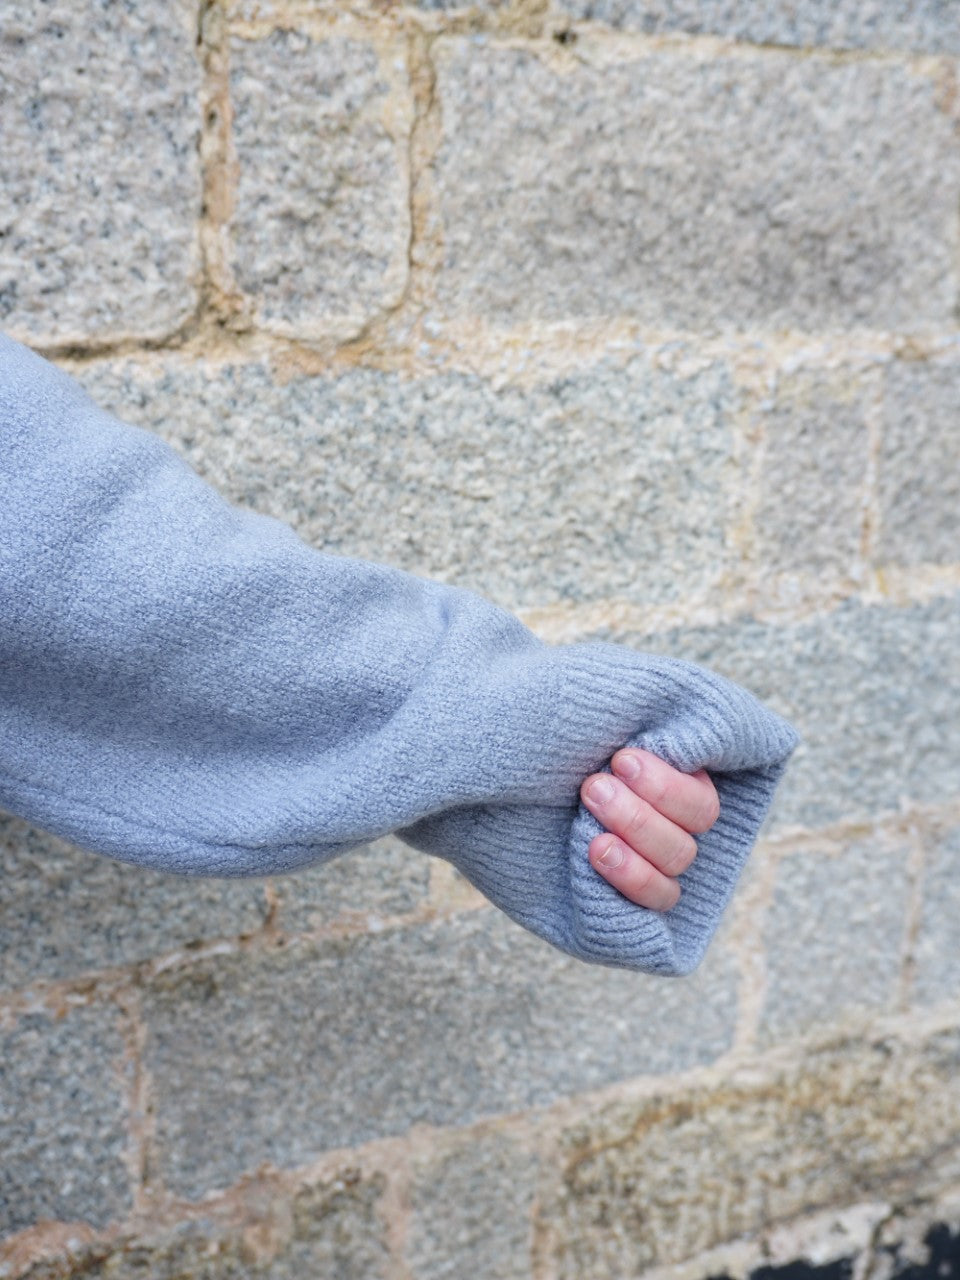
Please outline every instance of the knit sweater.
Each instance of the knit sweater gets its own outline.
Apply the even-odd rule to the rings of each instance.
[[[586,961],[668,975],[686,974],[698,965],[724,911],[798,737],[791,726],[743,688],[696,664],[603,641],[548,645],[511,614],[475,592],[381,564],[313,548],[284,522],[229,503],[161,437],[104,412],[71,376],[26,347],[0,334],[0,807],[89,851],[174,874],[217,877],[273,875],[334,858],[392,831],[414,848],[449,861],[499,909],[552,944]],[[666,913],[638,907],[605,881],[588,863],[587,846],[603,828],[578,797],[581,783],[624,745],[644,747],[684,772],[707,768],[720,797],[720,815],[680,880],[680,901]]]

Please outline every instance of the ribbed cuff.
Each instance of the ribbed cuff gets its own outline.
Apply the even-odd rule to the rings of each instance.
[[[430,817],[399,834],[414,846],[450,860],[483,894],[519,923],[566,952],[589,962],[669,976],[687,975],[699,965],[723,915],[768,812],[788,759],[800,740],[792,726],[746,690],[712,671],[683,660],[642,654],[627,647],[598,643],[569,647],[564,665],[565,696],[557,709],[558,737],[572,743],[580,736],[587,746],[600,727],[607,743],[611,725],[629,718],[634,730],[619,737],[606,756],[569,781],[570,804],[493,804],[460,808]],[[698,854],[680,878],[681,896],[670,912],[657,912],[634,904],[606,881],[588,862],[587,846],[604,828],[579,799],[579,785],[589,772],[609,770],[610,757],[624,745],[645,748],[688,774],[706,768],[721,799],[717,823],[697,838]]]

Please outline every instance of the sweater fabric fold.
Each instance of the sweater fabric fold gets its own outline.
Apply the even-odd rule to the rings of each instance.
[[[742,687],[697,664],[603,641],[548,645],[505,609],[466,588],[446,585],[393,567],[313,548],[282,521],[229,503],[162,438],[102,411],[70,374],[0,333],[0,807],[87,850],[167,872],[205,876],[277,875],[336,857],[392,831],[414,848],[449,861],[513,920],[582,960],[668,975],[687,974],[698,965],[728,903],[798,738],[792,726]],[[682,876],[679,903],[665,914],[634,905],[589,865],[586,847],[603,828],[578,797],[581,783],[624,745],[644,746],[686,773],[706,767],[720,796],[720,815]]]

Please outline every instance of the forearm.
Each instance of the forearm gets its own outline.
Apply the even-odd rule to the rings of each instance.
[[[586,959],[673,972],[684,967],[677,955],[665,965],[634,932],[656,932],[685,922],[680,906],[662,919],[627,902],[589,868],[584,849],[599,826],[578,801],[578,783],[627,741],[647,747],[683,770],[716,769],[723,812],[684,881],[693,949],[706,945],[796,739],[791,728],[740,688],[699,667],[609,644],[546,645],[516,618],[474,593],[371,562],[319,552],[279,521],[229,504],[160,438],[106,415],[64,373],[17,344],[0,337],[0,527],[0,805],[90,850],[169,871],[211,875],[273,874],[336,855],[394,829],[419,848],[450,859],[513,918]]]

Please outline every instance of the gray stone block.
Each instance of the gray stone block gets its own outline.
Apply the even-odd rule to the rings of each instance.
[[[524,390],[471,375],[448,373],[413,379],[367,369],[355,369],[336,377],[295,377],[280,386],[262,364],[208,366],[171,358],[147,368],[128,361],[103,362],[80,369],[80,379],[97,401],[121,417],[162,434],[227,498],[287,522],[318,549],[370,559],[481,592],[507,608],[617,596],[636,601],[665,601],[717,589],[733,563],[725,535],[736,493],[730,421],[738,401],[727,368],[718,361],[685,375],[659,368],[653,354],[642,350],[620,362],[608,359],[537,380]]]
[[[438,40],[435,51],[443,136],[434,168],[445,255],[437,286],[439,310],[460,317],[479,315],[495,325],[624,315],[644,325],[711,330],[764,328],[837,329],[953,325],[960,161],[952,122],[940,108],[934,77],[888,61],[843,61],[769,51],[755,57],[663,50],[633,59],[579,42],[577,61],[556,69],[541,50],[498,45],[480,36]]]
[[[263,880],[232,881],[163,875],[86,852],[9,814],[0,815],[0,988],[13,989],[41,979],[74,978],[88,971],[137,962],[197,941],[248,933],[262,926],[268,910]]]
[[[960,562],[960,520],[960,449],[957,431],[957,407],[960,394],[960,364],[953,362],[895,362],[890,365],[885,376],[882,436],[877,479],[881,509],[878,554],[881,563],[910,566],[922,563],[953,564]]]
[[[903,840],[872,835],[869,840],[853,841],[838,855],[802,850],[787,856],[778,868],[775,896],[764,926],[767,984],[760,1027],[761,1042],[767,1043],[808,1033],[822,1033],[851,1015],[895,1011],[909,885],[907,871],[908,848]]]
[[[558,9],[574,18],[589,20],[620,29],[657,33],[709,34],[762,44],[808,47],[825,46],[833,48],[901,49],[934,54],[960,52],[960,14],[951,0],[910,0],[892,5],[883,0],[806,0],[799,4],[779,4],[764,0],[556,0]]]
[[[754,1062],[711,1088],[668,1093],[604,1107],[566,1130],[557,1159],[557,1186],[541,1197],[541,1215],[552,1227],[551,1273],[561,1280],[580,1280],[585,1276],[636,1276],[655,1266],[680,1262],[714,1246],[811,1211],[894,1197],[920,1197],[960,1177],[960,1093],[955,1086],[960,1059],[960,1034],[954,1029],[929,1036],[867,1040],[857,1037],[821,1052],[765,1069]]]
[[[926,834],[926,866],[922,915],[915,951],[916,967],[915,995],[918,1002],[924,1004],[956,999],[960,991],[960,825],[944,822],[933,826]]]
[[[470,1133],[449,1139],[437,1138],[428,1157],[416,1161],[406,1256],[411,1275],[420,1280],[459,1280],[467,1275],[475,1280],[529,1280],[533,1206],[537,1182],[537,1157],[506,1133]]]
[[[144,1055],[154,1086],[159,1170],[170,1190],[190,1197],[235,1181],[239,1174],[265,1160],[284,1167],[305,1164],[327,1149],[403,1132],[416,1122],[452,1124],[550,1101],[560,1096],[642,1074],[672,1071],[711,1061],[729,1047],[735,1015],[735,971],[728,953],[716,949],[697,973],[680,983],[584,964],[560,953],[490,909],[419,927],[206,960],[183,972],[161,974],[143,994],[148,1033]]]
[[[803,740],[790,761],[766,820],[772,830],[789,823],[814,828],[842,820],[870,821],[899,810],[902,802],[937,807],[960,795],[960,645],[960,593],[908,607],[865,606],[854,598],[811,620],[775,625],[747,617],[721,626],[681,629],[647,635],[598,628],[584,637],[627,642],[639,649],[697,661],[742,684],[795,725]]]
[[[411,113],[399,47],[388,56],[393,66],[385,72],[372,43],[339,37],[316,41],[296,30],[277,29],[261,40],[231,40],[231,87],[237,178],[234,211],[229,224],[229,261],[240,288],[250,296],[258,323],[273,332],[308,336],[324,332],[343,339],[356,334],[375,313],[400,301],[406,281],[409,228],[406,149]],[[403,90],[392,88],[388,75],[404,81]]]
[[[354,1170],[346,1170],[343,1177],[312,1184],[298,1191],[289,1202],[253,1186],[240,1189],[241,1207],[233,1222],[208,1216],[184,1221],[166,1229],[158,1224],[140,1234],[124,1234],[109,1242],[92,1242],[31,1268],[22,1280],[186,1280],[339,1280],[385,1280],[390,1273],[384,1225],[376,1211],[385,1181],[382,1175],[364,1179]]]
[[[0,56],[5,68],[0,111],[0,327],[14,337],[34,343],[103,341],[122,336],[143,338],[167,335],[188,318],[196,304],[195,278],[199,267],[197,226],[201,210],[199,66],[195,48],[196,9],[188,0],[123,0],[91,11],[63,0],[6,0],[0,37]]]
[[[0,1033],[0,1237],[19,1231],[41,1218],[82,1222],[100,1227],[125,1216],[131,1207],[129,1176],[125,1163],[127,1107],[125,1097],[130,1069],[122,1060],[123,1049],[114,1008],[75,1007],[60,1018],[40,1013],[25,1014],[13,1028]]]
[[[758,480],[760,496],[755,515],[757,556],[761,573],[806,572],[819,578],[853,574],[860,552],[869,458],[867,416],[876,380],[847,370],[831,371],[813,369],[780,376],[775,391],[753,416],[764,434],[763,460]]]
[[[337,859],[294,874],[275,877],[272,882],[279,903],[274,924],[284,933],[316,930],[337,920],[352,919],[377,924],[384,918],[410,912],[423,902],[429,891],[431,859],[406,845],[394,836],[387,836],[361,850],[355,850]]]

